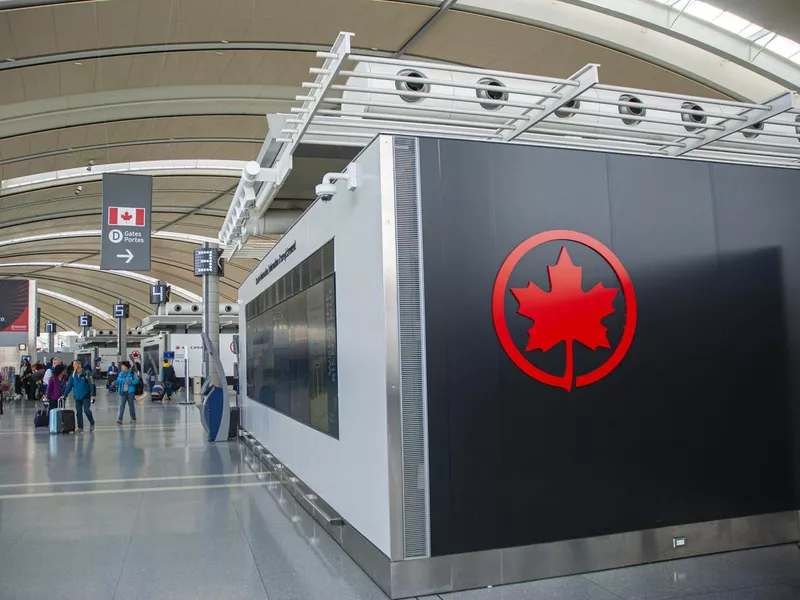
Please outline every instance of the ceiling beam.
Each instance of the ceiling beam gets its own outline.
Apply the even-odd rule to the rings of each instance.
[[[26,57],[11,57],[12,61],[0,62],[0,71],[69,62],[82,62],[96,59],[153,54],[163,54],[189,52],[228,51],[292,52],[311,53],[329,50],[330,44],[309,44],[290,42],[244,42],[231,40],[227,42],[204,42],[155,44],[93,49]],[[390,57],[392,52],[360,48],[356,50],[360,54],[381,57]],[[0,12],[3,8],[3,4],[0,0]]]
[[[0,166],[13,163],[56,156],[101,150],[106,150],[110,148],[118,148],[167,144],[198,143],[243,143],[262,144],[263,140],[255,138],[215,137],[181,137],[177,138],[150,139],[146,140],[134,140],[64,148],[43,152],[13,157],[0,160]]]

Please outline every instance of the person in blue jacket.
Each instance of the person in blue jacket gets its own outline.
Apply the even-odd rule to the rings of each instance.
[[[139,377],[135,370],[131,368],[131,363],[123,360],[120,364],[120,372],[116,380],[117,389],[121,399],[118,415],[117,425],[122,425],[126,403],[128,405],[131,418],[131,424],[136,424],[135,399],[135,390],[136,386],[140,381]]]
[[[75,408],[77,423],[77,432],[82,433],[84,429],[84,412],[90,424],[90,431],[94,431],[95,427],[95,421],[91,409],[92,389],[93,381],[90,372],[84,370],[80,361],[76,360],[73,363],[73,372],[70,376],[61,399],[66,399],[71,391],[73,393],[75,404]]]

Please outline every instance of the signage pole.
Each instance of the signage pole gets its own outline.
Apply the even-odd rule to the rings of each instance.
[[[28,351],[32,359],[31,364],[35,363],[37,358],[37,339],[39,332],[39,323],[38,294],[38,286],[37,281],[29,281],[29,295],[28,300],[29,312],[28,335]]]
[[[55,349],[55,334],[54,327],[50,326],[52,327],[48,327],[48,351],[50,354],[54,354],[56,350]]]
[[[127,319],[124,312],[120,312],[118,318],[118,346],[119,360],[121,361],[128,360],[127,347]],[[120,298],[119,302],[120,306],[123,302]]]
[[[203,305],[203,324],[202,331],[209,336],[213,347],[212,352],[217,356],[219,351],[219,275],[215,268],[213,271],[202,276]],[[216,381],[214,370],[210,368],[210,360],[208,354],[204,358],[204,371],[207,378],[212,376],[212,383],[218,386],[222,386],[223,382]],[[205,241],[202,248],[216,250],[217,245]]]

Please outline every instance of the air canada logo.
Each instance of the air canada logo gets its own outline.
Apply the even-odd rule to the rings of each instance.
[[[494,326],[503,349],[519,369],[534,379],[544,384],[562,388],[568,391],[595,383],[609,374],[619,365],[630,347],[636,327],[636,301],[633,286],[625,267],[609,248],[590,236],[573,231],[556,230],[542,233],[529,238],[512,251],[501,267],[496,279],[492,299],[492,309]],[[511,279],[521,261],[537,247],[556,242],[562,242],[555,264],[546,264],[549,286],[548,291],[530,281],[525,286],[515,287],[510,284]],[[564,242],[572,242],[582,245],[595,253],[610,267],[617,279],[618,287],[605,287],[602,282],[586,280],[581,266],[574,263]],[[524,351],[511,335],[506,308],[509,293],[516,305],[518,314],[533,324],[528,330]],[[575,356],[576,343],[590,350],[608,349],[608,359],[587,372],[576,365]],[[563,374],[550,373],[536,366],[533,361],[537,352],[549,353],[559,351],[565,353],[565,368]],[[604,320],[618,311],[624,311],[624,327],[613,350]],[[620,294],[624,301],[624,308],[615,308],[615,301]]]

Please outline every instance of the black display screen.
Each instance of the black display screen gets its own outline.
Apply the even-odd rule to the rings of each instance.
[[[249,397],[292,418],[338,439],[339,434],[338,413],[338,391],[335,274],[263,312],[247,320],[247,391]]]

